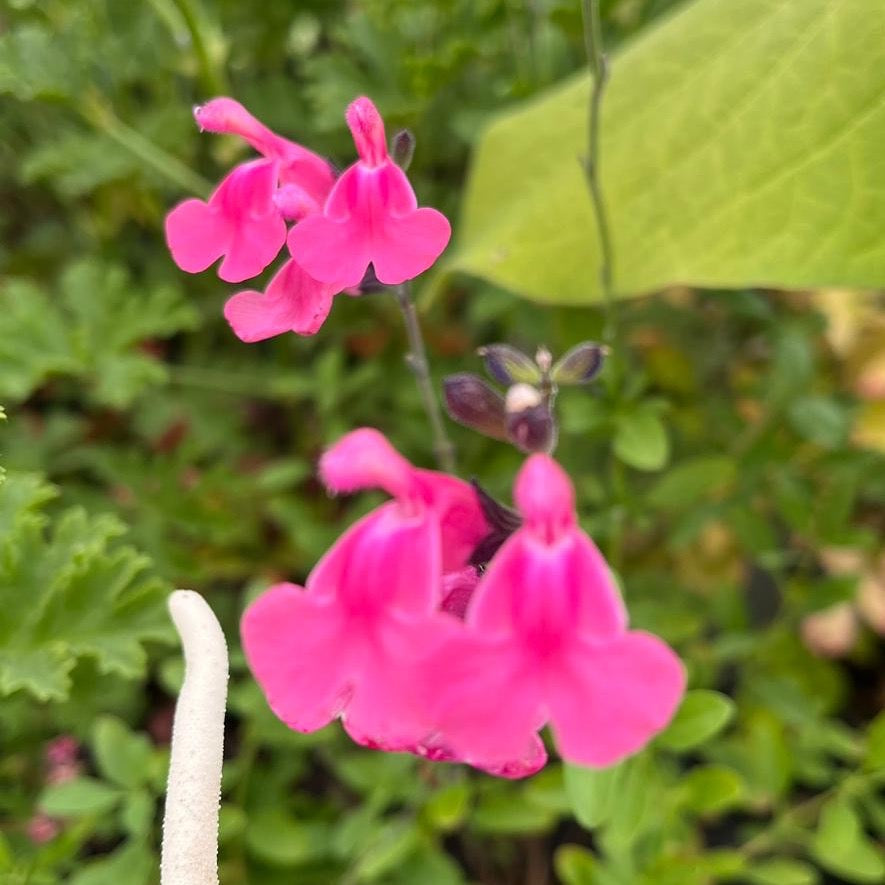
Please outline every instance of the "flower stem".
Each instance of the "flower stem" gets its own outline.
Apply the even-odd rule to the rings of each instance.
[[[441,470],[451,473],[455,471],[454,448],[447,435],[441,409],[431,379],[424,342],[409,282],[405,282],[397,286],[393,290],[403,317],[409,345],[409,349],[406,360],[414,374],[425,411],[430,424],[436,461]]]
[[[225,94],[229,91],[227,85],[223,69],[215,64],[210,53],[199,16],[191,0],[174,0],[187,28],[192,46],[198,62],[202,84],[209,96],[216,96]]]
[[[217,859],[218,825],[223,751],[224,723],[228,675],[228,656],[224,635],[212,611],[203,598],[193,591],[177,590],[169,598],[169,610],[182,641],[186,665],[184,682],[180,691],[174,718],[161,853],[161,885],[218,885]]]
[[[582,6],[585,46],[593,77],[593,82],[590,99],[588,131],[588,152],[584,167],[596,221],[600,252],[599,282],[605,303],[606,318],[603,336],[605,343],[612,345],[617,329],[613,279],[614,257],[607,211],[600,179],[600,167],[601,157],[599,143],[602,99],[609,74],[608,63],[603,50],[599,0],[582,0]]]
[[[143,162],[183,189],[202,197],[206,197],[211,189],[210,183],[194,172],[182,162],[156,145],[139,132],[117,117],[106,101],[95,92],[83,97],[79,109],[84,119],[98,131],[103,133],[129,151]]]

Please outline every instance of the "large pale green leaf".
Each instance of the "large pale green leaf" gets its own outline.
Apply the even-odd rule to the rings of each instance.
[[[885,283],[885,164],[881,160],[885,134],[885,4],[854,0],[694,0],[616,55],[604,104],[602,173],[616,250],[616,287],[620,295],[634,295],[679,282],[719,287],[761,284],[790,288],[832,284],[873,286]],[[479,144],[464,203],[460,240],[446,269],[467,271],[539,300],[579,303],[599,300],[596,233],[579,159],[586,151],[588,79],[580,76],[492,125]]]

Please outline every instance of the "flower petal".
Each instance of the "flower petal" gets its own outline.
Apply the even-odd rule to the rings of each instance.
[[[525,651],[543,658],[569,647],[579,635],[601,639],[610,639],[623,633],[627,624],[626,610],[602,557],[586,536],[576,529],[553,545],[541,542],[524,528],[518,530],[496,553],[475,592],[473,603],[467,617],[468,623],[483,631],[513,635]]]
[[[558,674],[547,678],[552,727],[558,748],[563,758],[576,764],[597,767],[608,766],[637,751],[656,733],[665,727],[674,713],[685,690],[685,672],[681,661],[665,643],[651,634],[635,631],[606,644],[585,644],[571,657],[568,665]]]
[[[339,714],[348,697],[348,646],[342,642],[343,625],[338,608],[324,601],[316,600],[296,585],[280,584],[269,589],[246,610],[241,625],[243,647],[250,667],[275,714],[291,728],[306,733],[324,726]]]
[[[396,285],[421,274],[433,264],[448,244],[451,234],[450,224],[443,214],[432,208],[420,208],[408,215],[400,217],[388,216],[383,221],[380,234],[376,234],[372,252],[372,261],[378,281],[390,285]]]
[[[389,502],[373,511],[349,529],[321,559],[307,578],[307,588],[319,598],[336,598],[354,619],[370,627],[393,611],[429,616],[436,604],[441,579],[439,530],[435,514],[423,508],[415,512],[406,511],[398,502]]]
[[[165,224],[166,240],[173,259],[179,268],[189,273],[197,273],[206,270],[226,252],[233,234],[233,224],[218,211],[199,199],[188,199],[173,208],[166,218]]]
[[[360,428],[347,434],[327,449],[320,459],[319,470],[321,479],[330,490],[337,492],[351,492],[359,489],[379,488],[396,497],[405,497],[413,493],[415,486],[415,468],[393,448],[384,435],[374,428]]]
[[[487,769],[500,769],[526,757],[527,748],[531,747],[534,734],[543,722],[543,710],[539,684],[535,674],[528,671],[517,650],[505,641],[491,639],[471,633],[452,619],[449,637],[419,666],[433,701],[432,716],[439,733],[434,743],[449,748],[456,757],[470,764]]]
[[[291,331],[301,335],[314,335],[323,324],[331,308],[335,287],[314,280],[303,271],[294,260],[288,260],[273,278],[264,294],[251,290],[238,293],[228,300],[224,309],[224,314],[236,335],[244,342],[256,342]]]

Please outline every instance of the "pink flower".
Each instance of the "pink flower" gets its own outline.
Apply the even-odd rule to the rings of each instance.
[[[393,500],[377,508],[349,529],[313,570],[303,589],[287,583],[273,587],[248,608],[241,626],[246,657],[274,712],[292,728],[311,732],[340,715],[349,734],[360,743],[392,749],[414,748],[432,729],[425,716],[429,703],[408,662],[417,661],[454,620],[438,612],[442,571],[461,568],[487,528],[472,487],[452,477],[414,468],[376,430],[364,429],[349,433],[323,456],[320,466],[321,477],[330,489],[341,491],[379,487],[392,494]]]
[[[26,832],[32,843],[39,845],[47,843],[56,837],[61,831],[59,822],[42,812],[38,812],[31,817],[26,826]]]
[[[464,629],[454,633],[423,664],[435,703],[432,717],[455,756],[486,768],[519,756],[540,727],[549,721],[561,756],[572,763],[605,767],[638,750],[668,723],[685,689],[685,675],[680,661],[668,646],[652,634],[626,630],[626,613],[601,554],[577,525],[572,484],[559,466],[546,454],[530,456],[516,480],[515,499],[525,522],[494,556],[471,601]]]
[[[325,203],[322,214],[310,215],[292,230],[289,237],[290,250],[301,266],[314,278],[346,287],[358,285],[371,262],[379,282],[393,286],[416,276],[430,267],[447,245],[450,235],[450,226],[446,218],[434,209],[417,207],[417,200],[405,174],[388,155],[383,121],[369,98],[360,97],[349,106],[346,117],[360,157],[359,161],[346,170],[335,184]]]
[[[238,134],[265,157],[239,165],[223,180],[207,202],[197,199],[186,200],[172,210],[166,220],[166,239],[174,260],[181,269],[191,273],[201,272],[223,257],[218,274],[224,281],[237,282],[256,276],[275,259],[286,240],[286,219],[295,220],[320,209],[333,185],[334,177],[328,163],[316,154],[275,134],[249,114],[240,104],[229,98],[217,98],[193,111],[198,124],[209,131]]]
[[[168,214],[166,221],[166,239],[174,260],[181,269],[191,273],[202,272],[220,258],[224,258],[218,272],[220,278],[229,282],[237,282],[256,276],[275,259],[286,240],[286,223],[273,198],[277,174],[276,163],[268,160],[255,160],[237,166],[221,183],[207,202],[194,198],[183,201]]]
[[[248,290],[237,293],[225,303],[224,315],[236,335],[244,342],[256,342],[290,331],[302,335],[314,335],[328,316],[334,295],[341,291],[340,287],[319,282],[310,277],[294,260],[290,258],[273,277],[264,293]]]

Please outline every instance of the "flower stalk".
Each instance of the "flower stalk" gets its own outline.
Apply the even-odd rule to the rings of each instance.
[[[601,154],[600,149],[601,108],[603,96],[609,73],[607,59],[603,50],[599,0],[582,0],[583,21],[585,46],[593,77],[588,122],[588,152],[584,166],[585,173],[595,216],[600,250],[599,281],[606,307],[606,319],[603,337],[605,343],[612,344],[616,335],[616,323],[613,278],[614,257],[606,205],[602,189],[600,171]]]
[[[218,885],[217,854],[225,711],[228,675],[228,657],[225,639],[215,615],[202,597],[193,591],[178,590],[171,594],[168,603],[171,616],[182,642],[185,660],[185,676],[175,711],[165,809],[161,858],[161,885]]]
[[[455,470],[454,448],[447,435],[440,405],[436,395],[430,374],[425,345],[411,292],[409,281],[394,287],[393,291],[403,317],[407,335],[409,349],[406,360],[415,377],[424,408],[429,421],[433,440],[433,448],[439,469],[452,474]]]

